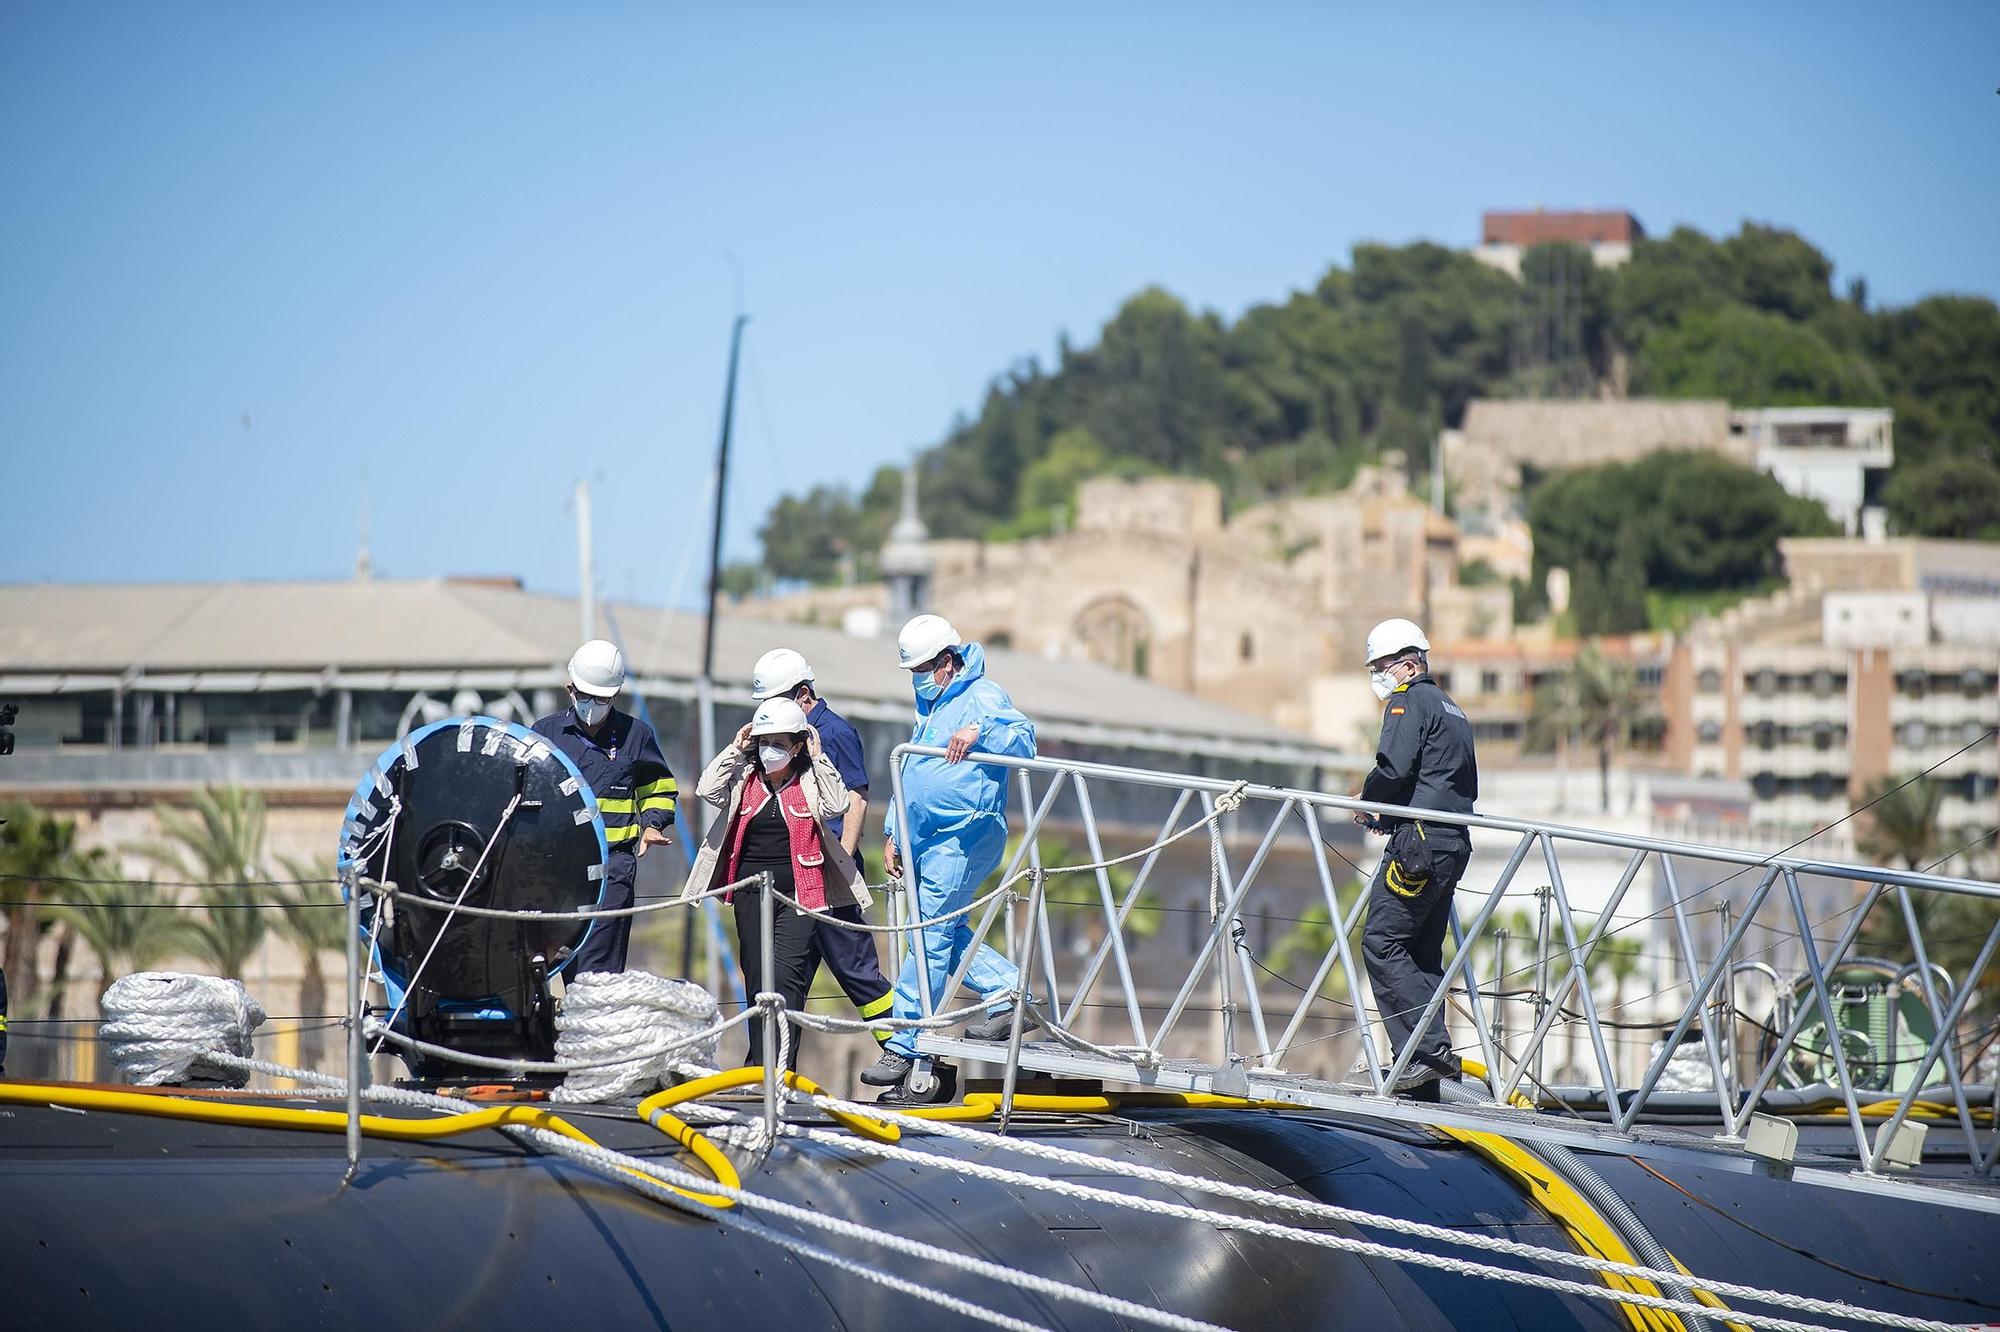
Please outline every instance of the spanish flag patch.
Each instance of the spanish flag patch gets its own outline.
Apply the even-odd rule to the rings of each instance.
[[[1389,709],[1391,715],[1404,715],[1406,709],[1399,707]]]

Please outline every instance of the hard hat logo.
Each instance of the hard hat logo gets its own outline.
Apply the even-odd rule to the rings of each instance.
[[[578,693],[600,699],[612,699],[623,689],[627,676],[623,654],[616,645],[604,639],[593,639],[582,644],[571,658],[568,667],[569,683]]]
[[[760,701],[781,695],[788,695],[800,685],[815,682],[813,669],[801,653],[789,648],[777,648],[764,653],[758,660],[753,670],[752,683],[753,698]]]
[[[750,725],[750,736],[781,735],[792,735],[806,732],[808,724],[804,714],[797,704],[789,699],[780,697],[765,700],[757,709]]]

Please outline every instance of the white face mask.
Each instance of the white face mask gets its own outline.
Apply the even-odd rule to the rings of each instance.
[[[1392,673],[1386,669],[1370,670],[1369,676],[1371,688],[1379,700],[1386,701],[1394,691],[1398,682]]]
[[[758,755],[760,763],[766,772],[776,772],[787,766],[791,762],[793,752],[790,746],[782,743],[766,742],[758,744]]]
[[[611,704],[605,700],[580,695],[573,698],[573,708],[580,722],[587,727],[594,727],[602,722],[611,710]]]

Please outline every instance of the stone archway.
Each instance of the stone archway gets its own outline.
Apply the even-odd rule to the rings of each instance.
[[[1110,594],[1091,602],[1078,615],[1072,627],[1071,636],[1087,658],[1128,674],[1148,677],[1154,633],[1150,617],[1130,597],[1120,594]]]

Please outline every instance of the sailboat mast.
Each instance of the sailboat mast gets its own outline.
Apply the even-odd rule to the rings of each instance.
[[[714,710],[714,654],[728,474],[741,338],[749,316],[738,314],[733,324],[719,444],[701,671],[697,684],[699,763],[705,763],[716,751],[716,734]],[[681,955],[681,974],[688,977],[693,967],[694,922],[690,917],[684,926]],[[703,825],[700,831],[704,833],[713,811],[704,802],[694,801]]]

